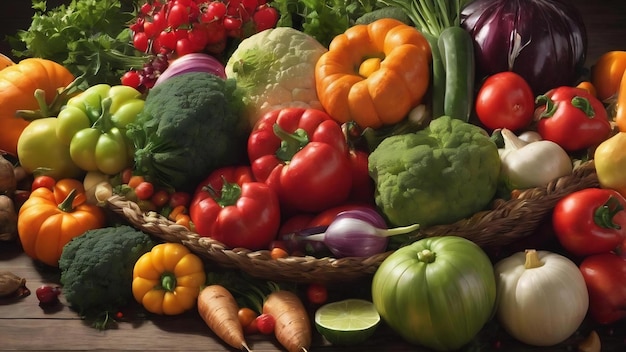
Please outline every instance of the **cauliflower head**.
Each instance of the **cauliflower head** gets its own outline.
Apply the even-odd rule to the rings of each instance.
[[[315,65],[319,57],[328,50],[313,37],[290,27],[278,27],[259,32],[244,39],[238,46],[228,60],[225,67],[226,76],[237,80],[237,85],[245,91],[244,101],[246,105],[246,116],[253,127],[256,122],[263,114],[274,109],[288,107],[299,107],[323,110],[315,88]]]
[[[496,192],[500,170],[500,160],[497,147],[482,128],[447,116],[443,116],[434,120],[424,129],[414,133],[391,136],[383,140],[369,156],[369,172],[376,185],[375,196],[377,205],[392,225],[401,226],[417,223],[424,227],[455,222],[471,215],[488,205]]]

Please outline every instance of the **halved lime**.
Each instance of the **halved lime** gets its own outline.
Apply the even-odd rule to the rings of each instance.
[[[353,345],[363,342],[372,336],[380,322],[380,316],[372,302],[360,299],[348,299],[326,304],[317,309],[315,313],[314,319],[317,331],[321,334],[331,343],[335,345]]]

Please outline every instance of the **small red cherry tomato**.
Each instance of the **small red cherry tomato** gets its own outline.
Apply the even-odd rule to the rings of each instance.
[[[275,318],[271,315],[266,313],[262,313],[255,319],[257,328],[259,332],[263,334],[268,335],[273,333],[275,328]]]
[[[154,187],[151,182],[144,181],[140,183],[134,188],[134,190],[136,195],[138,199],[143,200],[147,200],[151,198],[154,192]]]
[[[325,303],[327,301],[328,295],[327,287],[325,285],[317,283],[310,283],[307,288],[307,297],[310,302],[317,305]]]
[[[50,176],[42,175],[34,178],[34,179],[31,186],[31,191],[41,187],[44,187],[50,189],[51,191],[56,183],[56,180],[52,177]]]
[[[58,297],[61,293],[61,289],[57,286],[42,285],[36,289],[36,295],[38,299],[41,304],[50,304],[54,303],[58,301]]]
[[[150,198],[151,202],[157,207],[160,208],[168,204],[170,199],[170,195],[169,194],[166,190],[162,189],[158,190],[156,190]]]
[[[244,329],[244,330],[256,319],[258,315],[255,311],[251,309],[246,307],[243,307],[238,310],[238,318],[241,325]]]
[[[181,205],[185,207],[188,207],[190,203],[191,197],[190,193],[179,191],[171,194],[170,197],[169,206],[173,209]]]

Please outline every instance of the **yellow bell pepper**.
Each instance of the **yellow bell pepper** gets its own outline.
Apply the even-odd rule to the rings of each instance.
[[[206,280],[206,276],[202,260],[197,256],[189,251],[184,245],[177,243],[165,243],[154,246],[151,251],[144,254],[135,264],[133,271],[132,292],[135,299],[149,312],[162,315],[177,315],[189,310],[195,306],[200,291]]]
[[[616,134],[601,143],[596,149],[594,153],[594,162],[599,183],[602,188],[613,189],[626,197],[626,177],[624,177],[624,170],[626,170],[626,132],[617,132]]]

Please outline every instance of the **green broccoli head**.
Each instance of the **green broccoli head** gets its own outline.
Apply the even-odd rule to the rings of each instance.
[[[401,226],[418,223],[423,227],[441,224],[447,224],[464,218],[482,209],[489,203],[496,192],[500,170],[500,160],[497,148],[482,128],[447,116],[443,116],[432,121],[428,127],[418,132],[388,137],[369,155],[369,171],[376,184],[376,203],[391,224]]]
[[[246,145],[251,127],[243,114],[244,105],[242,92],[238,89],[235,80],[225,80],[210,73],[198,72],[189,72],[166,80],[150,90],[146,98],[144,108],[134,123],[129,124],[127,134],[133,142],[135,150],[134,156],[136,172],[144,175],[153,183],[178,190],[191,191],[208,174],[219,167],[238,164],[246,159]]]
[[[154,243],[148,235],[127,225],[122,225],[115,227],[108,227],[86,231],[83,235],[76,237],[64,246],[59,262],[61,273],[60,281],[63,287],[63,293],[71,307],[84,316],[91,317],[96,317],[104,313],[113,312],[132,301],[132,274],[135,262],[153,247]]]

